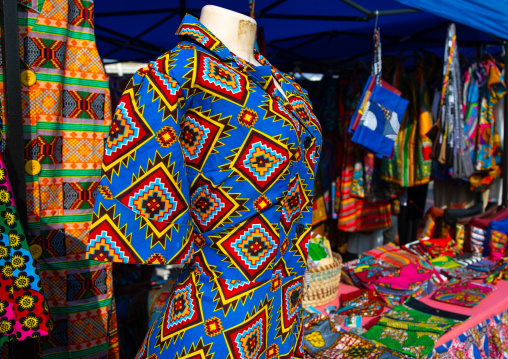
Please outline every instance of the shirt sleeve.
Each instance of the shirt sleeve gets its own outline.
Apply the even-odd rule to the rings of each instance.
[[[93,217],[87,249],[87,258],[92,260],[150,264],[177,264],[186,263],[191,257],[193,250],[193,227],[189,209],[189,188],[182,150],[179,140],[180,132],[179,119],[185,111],[185,100],[177,81],[159,69],[156,61],[139,71],[133,76],[119,101],[105,146],[101,181],[97,191]]]

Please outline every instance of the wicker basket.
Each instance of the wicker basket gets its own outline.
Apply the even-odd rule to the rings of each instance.
[[[307,269],[308,273],[306,275],[310,276],[310,284],[308,289],[303,298],[303,306],[318,306],[326,304],[332,301],[337,297],[341,273],[342,258],[341,258],[340,254],[333,252],[333,263],[322,266]]]

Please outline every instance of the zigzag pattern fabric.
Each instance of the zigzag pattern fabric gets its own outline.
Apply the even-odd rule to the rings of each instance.
[[[138,354],[138,358],[249,358],[253,359],[302,358],[302,316],[301,301],[309,235],[311,230],[313,184],[321,145],[321,130],[306,93],[292,78],[280,72],[260,55],[255,56],[262,66],[252,66],[233,54],[193,16],[187,14],[178,31],[183,41],[175,48],[138,71],[130,81],[119,103],[107,142],[88,249],[89,259],[144,264],[188,264],[165,307],[155,320]],[[287,101],[279,93],[273,81],[279,81]]]

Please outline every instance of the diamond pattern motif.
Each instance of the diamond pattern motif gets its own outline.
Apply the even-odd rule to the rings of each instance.
[[[164,313],[162,325],[162,329],[159,334],[160,343],[165,342],[171,339],[176,340],[178,336],[182,334],[187,330],[204,322],[200,302],[201,296],[194,282],[193,277],[189,277],[182,283],[175,286],[171,297]]]
[[[165,187],[160,178],[155,178],[155,179],[140,189],[129,198],[129,207],[136,213],[154,220],[164,221],[170,219],[171,214],[175,212],[177,205],[177,203],[167,188]]]
[[[214,151],[214,147],[221,145],[218,141],[223,134],[226,124],[216,118],[212,119],[205,114],[195,110],[191,110],[186,113],[186,117],[183,123],[182,131],[180,135],[180,140],[187,165],[199,171],[204,166],[205,162]]]
[[[309,200],[307,196],[300,180],[299,176],[296,176],[291,182],[284,201],[282,207],[282,211],[281,222],[282,226],[286,233],[288,233],[294,220],[300,215],[302,208],[305,208]]]
[[[289,154],[286,147],[281,143],[252,128],[242,147],[233,162],[231,169],[240,175],[252,184],[259,192],[263,193],[277,180],[282,176],[289,162]]]
[[[239,225],[218,242],[218,246],[222,249],[249,281],[255,280],[268,266],[274,260],[278,243],[278,236],[272,227],[260,213]]]
[[[128,88],[124,96],[118,105],[111,127],[110,134],[106,143],[103,164],[103,169],[107,177],[111,176],[113,171],[118,171],[121,163],[126,163],[127,160],[135,154],[136,150],[154,136],[153,131],[142,116],[134,98],[134,88]]]
[[[237,327],[234,327],[224,332],[224,334],[230,350],[230,354],[233,359],[259,359],[266,349],[267,335],[267,324],[266,311],[262,309],[248,320]]]
[[[218,186],[214,186],[212,182],[203,176],[199,176],[192,186],[190,191],[191,213],[194,221],[202,233],[217,227],[237,209],[240,205],[230,195]]]
[[[105,153],[109,156],[118,150],[132,143],[136,139],[138,138],[141,130],[134,121],[132,117],[130,116],[124,103],[119,103],[117,107],[117,113],[110,129],[110,134],[108,143],[105,149]]]
[[[206,92],[218,97],[232,102],[243,107],[248,99],[249,93],[249,84],[244,74],[232,69],[224,64],[219,62],[210,56],[198,51],[197,56],[198,65],[194,80],[195,86]]]
[[[304,99],[297,96],[293,96],[289,98],[289,100],[292,106],[298,115],[300,119],[309,125],[313,125],[321,131],[321,128],[318,120],[312,111],[308,103]]]
[[[120,201],[138,215],[153,221],[162,222],[174,221],[186,210],[188,206],[173,177],[165,167],[160,165],[136,180],[132,185],[123,192],[117,196]]]
[[[182,130],[182,140],[184,151],[185,157],[190,160],[194,160],[200,156],[201,152],[206,141],[209,137],[210,129],[206,128],[198,123],[193,117],[187,116],[184,126]]]

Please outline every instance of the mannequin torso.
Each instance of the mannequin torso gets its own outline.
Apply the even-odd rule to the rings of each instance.
[[[223,42],[226,47],[236,55],[250,63],[256,66],[261,66],[255,58],[253,49],[255,44],[257,24],[255,20],[245,15],[223,8],[211,5],[207,5],[202,8],[200,22],[208,28],[217,38]]]
[[[253,51],[256,37],[257,24],[255,20],[247,16],[227,9],[212,5],[207,5],[202,8],[200,22],[208,28],[219,40],[223,42],[225,46],[237,56],[255,66],[262,66],[256,59]],[[279,83],[274,81],[276,87],[283,96],[286,97]]]

